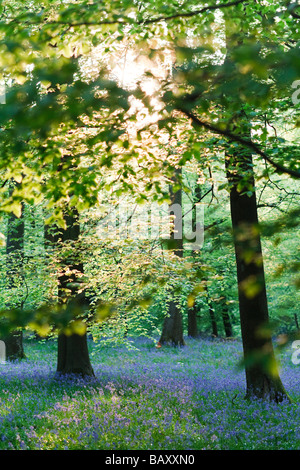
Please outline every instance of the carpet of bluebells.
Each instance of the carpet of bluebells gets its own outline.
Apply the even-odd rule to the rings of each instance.
[[[95,374],[94,379],[84,379],[73,376],[62,378],[56,377],[56,343],[52,341],[39,342],[31,340],[25,344],[26,360],[0,365],[0,450],[21,449],[64,450],[79,449],[148,450],[281,449],[300,450],[300,366],[292,363],[290,349],[281,354],[280,358],[282,380],[294,403],[273,404],[257,400],[249,402],[244,399],[245,391],[244,371],[238,367],[242,354],[241,341],[220,341],[207,339],[187,340],[186,347],[157,349],[151,340],[137,339],[131,344],[137,348],[128,349],[125,345],[107,346],[90,342],[91,360]]]

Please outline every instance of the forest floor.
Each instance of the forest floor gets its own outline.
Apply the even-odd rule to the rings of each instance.
[[[293,364],[291,360],[292,350],[287,348],[280,356],[281,378],[294,403],[273,404],[257,400],[249,402],[244,399],[245,391],[244,370],[239,366],[242,356],[242,346],[240,340],[222,341],[209,339],[187,340],[185,347],[177,349],[169,347],[157,349],[152,341],[145,339],[134,339],[130,350],[123,345],[116,346],[90,342],[89,346],[95,378],[86,380],[77,377],[59,378],[55,376],[56,362],[56,343],[53,339],[40,342],[32,339],[25,342],[26,361],[0,364],[0,450],[46,450],[91,449],[120,450],[268,450],[275,449],[300,450],[300,386],[299,377],[300,365]]]

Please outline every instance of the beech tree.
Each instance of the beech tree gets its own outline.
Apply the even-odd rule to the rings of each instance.
[[[233,150],[229,149],[226,158],[227,175],[230,186],[230,201],[234,243],[236,256],[237,276],[239,291],[239,303],[243,344],[248,397],[255,396],[262,398],[266,398],[277,401],[281,401],[287,396],[279,376],[272,343],[272,333],[269,327],[269,319],[264,266],[258,218],[252,155],[249,149],[238,147]],[[244,126],[238,123],[239,132],[243,127],[249,139],[249,122],[244,120]]]
[[[247,386],[246,397],[254,396],[275,401],[280,401],[288,397],[280,380],[274,354],[269,323],[265,278],[257,212],[252,154],[254,150],[269,162],[277,169],[298,177],[298,171],[293,168],[286,168],[278,164],[253,143],[250,131],[250,118],[246,115],[252,111],[252,116],[256,115],[257,111],[249,106],[245,112],[244,101],[239,98],[243,84],[237,89],[238,97],[232,95],[227,87],[238,78],[237,65],[235,61],[236,57],[241,54],[246,41],[249,48],[248,33],[242,35],[242,29],[236,30],[230,17],[231,22],[228,28],[234,30],[234,35],[230,34],[229,43],[235,43],[235,51],[230,50],[230,59],[224,63],[223,73],[231,71],[233,77],[219,75],[223,80],[221,102],[227,105],[226,114],[231,116],[225,127],[207,123],[202,118],[198,118],[203,92],[199,86],[200,90],[184,97],[189,106],[180,104],[180,109],[188,115],[198,129],[205,128],[224,136],[228,137],[231,143],[225,151],[226,155],[226,168],[229,187],[233,235],[236,255],[237,275],[239,290],[239,301]],[[265,91],[267,94],[268,86],[264,82]],[[199,99],[199,109],[196,103]]]
[[[78,311],[75,322],[75,326],[71,323],[69,332],[62,330],[58,336],[58,345],[57,372],[60,374],[79,374],[83,376],[93,376],[94,374],[90,361],[89,356],[85,324],[81,321],[79,329],[78,324],[80,318],[84,319],[84,309],[88,309],[88,302],[84,290],[80,291],[79,288],[82,282],[81,277],[84,271],[83,263],[79,259],[77,242],[79,242],[80,229],[79,214],[73,209],[65,214],[66,228],[62,230],[59,235],[59,242],[71,245],[65,247],[62,245],[62,254],[66,249],[66,254],[63,254],[61,262],[62,271],[59,275],[58,286],[58,294],[59,302],[64,305],[66,309],[71,309],[73,316]]]
[[[234,147],[230,144],[225,156],[225,164],[230,191],[230,203],[233,234],[236,258],[239,305],[244,354],[247,388],[246,397],[256,396],[260,398],[281,401],[288,397],[280,379],[272,343],[272,334],[269,327],[269,316],[264,265],[260,233],[256,195],[252,153],[251,149],[240,146]],[[249,115],[240,102],[240,111],[232,117],[231,129],[246,140],[251,142],[251,123]],[[229,36],[228,18],[226,16],[226,26],[227,53],[225,61],[231,62],[231,57],[238,44],[242,42],[245,32],[235,39]]]
[[[19,218],[13,212],[8,216],[7,227],[6,249],[7,263],[7,286],[8,290],[12,291],[11,300],[6,306],[9,311],[9,309],[20,308],[22,311],[23,301],[22,295],[18,295],[22,298],[17,298],[16,291],[24,282],[23,266],[24,260],[24,210],[23,207]],[[22,329],[16,329],[7,334],[4,338],[6,349],[6,356],[8,360],[17,360],[24,359],[25,355],[23,345],[23,336]]]
[[[175,256],[182,258],[183,256],[182,213],[182,198],[181,179],[182,177],[180,168],[176,168],[171,186],[170,184],[170,209],[171,219],[170,223],[171,229],[171,235],[168,249],[171,249]],[[181,309],[176,300],[176,296],[174,293],[172,297],[168,302],[168,307],[167,314],[164,320],[162,332],[159,342],[161,345],[170,343],[174,346],[181,346],[184,344],[183,333],[183,325]],[[179,186],[179,189],[175,188]]]

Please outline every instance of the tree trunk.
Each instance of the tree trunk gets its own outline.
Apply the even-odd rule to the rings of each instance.
[[[208,307],[209,311],[209,315],[211,323],[212,333],[213,336],[218,337],[218,330],[216,318],[214,309],[213,308],[210,300],[208,288],[206,283],[205,287],[207,302]]]
[[[11,361],[18,360],[26,358],[23,345],[23,334],[22,330],[15,330],[6,336],[4,339],[5,344],[6,348],[6,359]]]
[[[279,402],[288,397],[280,378],[271,338],[263,258],[258,218],[252,155],[251,150],[240,145],[229,145],[225,159],[225,163],[230,191],[230,202],[233,236],[236,260],[240,318],[246,380],[246,398],[254,397]],[[231,121],[231,129],[237,134],[249,141],[251,140],[251,121],[247,115],[238,96],[234,97],[230,95],[229,99],[234,102],[233,109],[238,110],[233,113]],[[225,13],[226,39],[227,54],[225,61],[232,69],[233,75],[236,71],[232,54],[236,48],[243,44],[243,39],[249,33],[242,28],[239,34],[232,34],[230,30],[231,19]]]
[[[233,331],[230,316],[228,311],[228,307],[226,304],[226,300],[224,299],[223,298],[221,306],[222,310],[222,314],[223,324],[226,338],[227,337],[232,337],[233,335]]]
[[[212,335],[216,337],[218,337],[218,330],[217,323],[214,310],[210,301],[208,299],[209,314],[211,322],[212,331]]]
[[[63,255],[62,263],[61,267],[66,273],[59,277],[58,286],[58,296],[60,304],[74,305],[74,309],[78,307],[81,311],[87,303],[84,294],[78,294],[78,285],[80,282],[80,275],[83,274],[83,265],[78,258],[78,253],[76,245],[79,242],[80,228],[78,217],[78,213],[74,210],[65,216],[66,225],[66,229],[59,231],[59,240],[63,243],[75,243],[72,249],[72,254],[66,257]],[[75,374],[83,376],[94,376],[94,372],[90,362],[86,333],[81,335],[73,333],[67,336],[63,331],[58,338],[57,369],[57,374]],[[53,241],[57,241],[57,236],[54,236]],[[50,239],[48,234],[48,240]]]
[[[7,281],[8,289],[17,288],[24,283],[23,268],[24,244],[24,229],[25,229],[23,208],[19,219],[14,213],[9,214],[7,229],[6,253],[7,259]],[[5,336],[4,340],[6,347],[6,360],[19,360],[25,358],[23,343],[23,334],[21,330],[15,330]],[[9,302],[6,307],[10,309],[14,307],[23,308],[23,298],[15,304]]]
[[[183,331],[182,316],[180,308],[174,300],[171,300],[168,305],[168,313],[164,320],[162,332],[159,342],[161,344],[165,344],[169,343],[175,346],[184,346]],[[171,247],[173,250],[175,255],[179,257],[183,257],[183,247],[182,224],[182,192],[181,188],[174,192],[172,187],[170,187],[171,204],[170,209],[172,212],[172,205],[174,210],[174,227],[171,233]],[[181,169],[176,169],[175,173],[174,182],[175,184],[180,181]]]
[[[188,308],[188,336],[194,338],[195,338],[198,336],[197,317],[199,307],[195,303],[193,306],[193,307]]]
[[[173,346],[183,346],[184,344],[183,334],[182,317],[179,307],[176,305],[175,301],[171,300],[168,306],[168,316],[165,318],[161,336],[159,340],[160,344],[170,344]]]
[[[62,374],[75,374],[83,376],[94,376],[94,372],[90,362],[87,344],[87,338],[86,334],[83,335],[73,334],[69,336],[62,333],[58,338],[58,346],[57,373]]]
[[[197,316],[200,308],[195,304],[190,308],[188,308],[188,336],[189,336],[195,339],[198,335]],[[194,197],[193,204],[199,203],[202,199],[202,195],[201,186],[198,184],[196,184]],[[195,207],[193,207],[192,214],[192,229],[195,234],[196,231],[197,217],[197,213]],[[195,251],[193,250],[191,254],[191,258],[195,259]]]
[[[252,158],[251,152],[247,149],[234,147],[226,157],[227,176],[230,187],[230,203],[237,272],[239,305],[247,387],[246,396],[272,400],[278,402],[283,400],[287,395],[280,379],[272,343],[269,320],[265,279],[263,259],[259,229]],[[250,127],[247,119],[242,126],[237,126],[244,136],[246,131],[247,138],[250,138]]]

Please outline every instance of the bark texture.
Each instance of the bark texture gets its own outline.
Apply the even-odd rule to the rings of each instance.
[[[179,308],[176,304],[175,301],[171,300],[168,306],[168,316],[165,317],[162,333],[159,341],[161,345],[162,344],[169,344],[173,346],[184,346],[183,332],[182,321],[182,316]]]
[[[6,246],[6,255],[7,261],[6,265],[7,281],[7,286],[9,290],[20,287],[24,282],[23,269],[24,243],[24,233],[25,229],[24,218],[24,208],[22,207],[21,217],[18,217],[12,213],[8,217]],[[6,346],[6,360],[18,360],[26,358],[23,345],[23,332],[20,330],[15,330],[6,335],[3,339]],[[19,299],[15,304],[10,303],[6,304],[7,310],[16,307],[23,309],[23,299]]]
[[[58,349],[57,372],[59,374],[75,374],[83,376],[94,376],[94,372],[90,362],[86,334],[82,335],[74,334],[68,336],[64,334],[60,334],[58,338]]]
[[[199,312],[199,308],[195,303],[192,307],[188,308],[188,336],[194,338],[198,337],[198,332],[197,317]]]
[[[258,219],[252,156],[248,149],[229,149],[226,159],[227,175],[230,186],[230,203],[237,272],[240,317],[247,387],[246,396],[272,400],[278,402],[283,400],[287,395],[280,378],[272,344],[267,299],[264,267]],[[250,138],[250,128],[247,122],[243,129],[247,131],[247,138]]]
[[[175,300],[172,299],[168,305],[168,313],[164,320],[161,336],[159,342],[161,345],[166,344],[170,344],[174,346],[182,346],[184,345],[182,316],[181,311]],[[179,257],[183,257],[183,247],[182,224],[182,192],[181,188],[173,192],[173,188],[171,185],[170,190],[171,208],[176,205],[177,210],[175,210],[174,216],[173,229],[171,232],[171,247],[173,250],[175,255]],[[174,178],[174,184],[180,184],[181,169],[177,169]]]
[[[61,265],[63,273],[59,278],[58,283],[58,297],[61,304],[67,305],[75,311],[83,312],[87,304],[84,293],[78,293],[78,286],[80,283],[80,278],[83,273],[83,266],[78,251],[78,246],[80,231],[79,217],[77,211],[73,210],[65,215],[66,227],[63,231],[61,228],[54,237],[48,235],[48,241],[52,237],[53,242],[62,242],[61,253],[64,253],[63,245],[67,243],[70,248],[67,255],[62,254]],[[72,333],[68,335],[63,332],[59,334],[58,341],[57,366],[57,374],[76,374],[82,376],[94,376],[94,372],[90,361],[86,334],[82,334]]]

